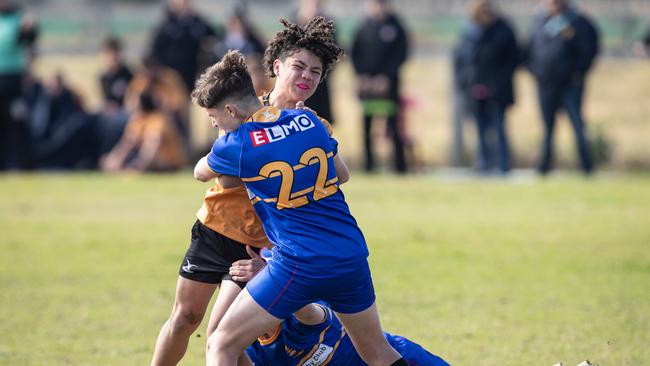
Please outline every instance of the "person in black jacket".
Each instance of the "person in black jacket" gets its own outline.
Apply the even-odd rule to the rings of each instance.
[[[541,110],[545,128],[541,161],[538,169],[541,174],[547,174],[552,168],[552,142],[557,111],[562,108],[567,112],[575,133],[578,151],[585,174],[592,172],[593,164],[585,131],[585,125],[582,115],[582,103],[585,80],[599,49],[599,36],[597,30],[591,21],[568,4],[566,0],[542,0],[542,11],[534,21],[532,36],[527,54],[528,58],[527,63],[537,82]]]
[[[100,143],[99,154],[104,154],[111,150],[115,144],[119,141],[129,117],[128,112],[125,107],[124,101],[128,86],[133,76],[132,72],[124,60],[122,52],[122,43],[118,37],[110,36],[103,41],[101,49],[101,55],[103,67],[99,80],[103,96],[103,104],[99,112],[96,116],[100,122],[98,124],[98,135],[101,136]]]
[[[489,0],[475,0],[470,3],[470,23],[462,34],[460,42],[455,51],[455,67],[456,77],[468,106],[476,121],[478,132],[478,168],[480,173],[488,173],[497,168],[504,174],[508,172],[511,166],[508,140],[506,132],[505,119],[506,109],[514,103],[513,75],[519,60],[519,50],[514,32],[506,20],[497,14],[496,10]]]
[[[375,167],[372,148],[371,129],[372,119],[377,116],[386,117],[387,125],[394,144],[395,169],[399,174],[407,171],[402,133],[398,124],[399,102],[399,72],[401,66],[407,58],[408,48],[408,36],[400,21],[392,10],[388,0],[366,0],[365,7],[368,15],[354,37],[351,55],[354,68],[358,76],[359,96],[363,105],[364,117],[365,169],[371,172]]]
[[[113,37],[108,37],[103,41],[101,53],[105,68],[100,76],[100,81],[104,102],[103,108],[113,112],[124,108],[124,97],[126,93],[127,87],[133,75],[129,68],[126,64],[122,56],[122,45],[120,39]]]
[[[210,24],[193,10],[189,0],[169,0],[165,19],[154,33],[151,54],[164,65],[177,71],[181,76],[188,91],[193,89],[195,79],[199,72],[199,60],[203,52],[212,53],[210,49],[211,43],[216,37],[216,31]]]
[[[29,62],[30,55],[34,52],[35,43],[37,36],[37,26],[33,17],[23,11],[16,1],[6,0],[0,0],[0,171],[11,169],[26,169],[31,167],[32,162],[29,156],[30,147],[29,132],[25,123],[16,116],[16,104],[22,93],[22,86]]]

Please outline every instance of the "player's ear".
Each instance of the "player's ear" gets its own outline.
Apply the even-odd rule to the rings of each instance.
[[[280,76],[279,75],[279,71],[281,66],[282,61],[279,59],[275,59],[273,62],[273,70],[276,77]]]
[[[237,109],[235,105],[233,104],[227,103],[229,104],[225,104],[224,108],[226,112],[229,116],[233,117],[233,118],[237,116]]]

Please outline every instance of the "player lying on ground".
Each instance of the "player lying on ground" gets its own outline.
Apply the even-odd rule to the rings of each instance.
[[[218,127],[230,132],[216,140],[210,153],[196,168],[202,176],[229,175],[243,180],[269,239],[274,245],[274,260],[255,277],[237,297],[208,341],[207,365],[235,366],[239,355],[258,337],[307,304],[319,300],[327,301],[345,327],[355,347],[364,361],[371,365],[408,365],[386,340],[381,329],[367,257],[368,252],[364,237],[351,214],[340,189],[335,163],[340,157],[337,153],[337,143],[314,114],[303,110],[283,110],[263,106],[255,95],[243,56],[231,50],[219,63],[208,70],[198,82],[194,100],[209,114]],[[306,79],[314,70],[304,69],[301,76]]]
[[[305,365],[356,366],[365,365],[354,348],[349,337],[340,322],[325,303],[310,303],[282,321],[281,325],[269,330],[246,350],[249,360],[241,360],[240,365],[245,365],[247,361],[256,366],[284,365],[289,366]],[[419,345],[401,336],[384,333],[385,338],[411,366],[448,366],[447,362],[427,351]],[[230,270],[232,278],[242,282],[247,282],[259,271],[264,267],[265,261],[258,255],[250,251],[252,259],[241,260],[234,263]]]

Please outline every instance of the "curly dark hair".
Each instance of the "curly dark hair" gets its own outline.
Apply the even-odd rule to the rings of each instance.
[[[310,20],[305,26],[301,26],[291,23],[285,19],[281,18],[280,22],[284,25],[285,29],[277,32],[266,48],[263,62],[266,75],[270,77],[276,77],[273,68],[273,64],[274,60],[279,59],[283,61],[288,57],[304,48],[320,58],[323,68],[321,80],[324,80],[335,63],[343,56],[344,52],[334,41],[334,22],[331,20],[327,20],[321,15]]]
[[[246,65],[245,57],[238,51],[229,50],[222,58],[219,62],[210,67],[199,77],[191,94],[192,100],[201,107],[206,108],[212,108],[216,107],[227,98],[233,98],[240,99],[249,96],[255,97],[255,93],[252,81]]]

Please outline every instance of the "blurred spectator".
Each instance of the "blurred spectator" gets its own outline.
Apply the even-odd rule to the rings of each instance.
[[[199,60],[204,52],[211,53],[210,47],[216,37],[216,33],[213,27],[193,10],[190,0],[168,0],[165,18],[155,31],[151,51],[152,55],[164,65],[175,70],[181,75],[187,94],[193,88],[195,79],[199,71]]]
[[[562,108],[567,112],[575,133],[578,151],[582,164],[583,171],[587,174],[592,171],[593,165],[582,115],[582,103],[585,81],[587,75],[599,50],[599,36],[597,30],[591,21],[568,4],[567,0],[542,0],[541,11],[534,21],[531,39],[527,54],[528,58],[527,63],[537,82],[540,106],[545,127],[545,134],[543,142],[542,158],[538,169],[541,174],[547,174],[552,168],[553,154],[552,143],[557,111]]]
[[[452,139],[450,149],[450,165],[456,167],[461,167],[466,165],[464,134],[464,125],[470,117],[467,107],[468,103],[466,94],[463,92],[460,78],[461,66],[459,56],[458,47],[452,51],[452,78],[451,82],[452,98],[451,114],[452,130]]]
[[[16,114],[29,130],[30,152],[34,168],[45,169],[90,169],[95,168],[97,164],[99,141],[95,120],[87,114],[83,107],[79,96],[66,82],[62,74],[57,74],[45,83],[41,83],[31,72],[27,72],[24,79],[24,91],[15,108]]]
[[[122,45],[119,39],[114,37],[109,37],[103,43],[101,53],[102,62],[104,70],[100,77],[100,81],[103,95],[104,103],[103,109],[108,114],[112,114],[116,113],[124,108],[124,98],[126,93],[127,87],[133,76],[122,55]]]
[[[399,174],[407,171],[402,135],[397,116],[399,112],[399,73],[401,66],[407,58],[408,48],[408,40],[406,32],[400,21],[395,14],[388,0],[366,0],[364,6],[366,16],[361,26],[357,31],[354,38],[351,55],[354,68],[358,76],[359,96],[362,102],[364,117],[365,171],[372,171],[375,167],[372,144],[371,126],[375,117],[386,117],[388,132],[393,140],[394,150],[395,169]]]
[[[263,55],[265,48],[265,43],[259,35],[256,30],[248,20],[246,7],[241,6],[237,6],[232,14],[228,18],[226,24],[226,31],[222,40],[217,43],[217,48],[216,55],[219,60],[229,50],[238,50],[243,54],[247,56],[254,55]]]
[[[645,34],[642,40],[642,43],[643,45],[647,56],[650,56],[650,29],[648,29],[648,30]]]
[[[634,50],[637,55],[641,57],[650,57],[650,27],[644,34],[642,38],[638,41],[636,42],[634,46]]]
[[[101,110],[97,117],[100,122],[98,128],[98,134],[101,138],[100,152],[103,154],[111,150],[120,138],[122,134],[128,118],[128,113],[124,105],[124,101],[128,86],[133,76],[122,55],[122,45],[120,40],[115,37],[109,37],[102,43],[101,56],[103,67],[103,71],[99,79],[103,96],[103,105]]]
[[[506,108],[514,103],[513,82],[513,74],[520,57],[515,34],[506,20],[498,14],[493,4],[488,0],[472,0],[470,4],[470,23],[464,31],[455,53],[455,63],[456,77],[468,107],[476,121],[478,142],[478,168],[480,173],[489,173],[495,169],[505,174],[510,170],[510,154],[505,122]]]
[[[328,77],[321,81],[321,82],[314,93],[305,103],[306,106],[316,111],[319,116],[327,120],[333,125],[335,122],[332,115],[329,86],[329,80],[332,79]],[[291,20],[296,24],[303,26],[307,24],[311,19],[317,16],[322,16],[329,21],[332,18],[326,14],[323,8],[323,0],[300,0],[298,9],[293,15]]]
[[[238,50],[246,56],[246,60],[255,90],[259,94],[266,92],[271,85],[270,79],[265,76],[262,66],[262,59],[266,45],[266,41],[262,38],[255,28],[250,22],[248,16],[247,9],[243,4],[245,3],[240,3],[234,10],[227,20],[225,33],[222,39],[216,43],[215,52],[216,60],[221,59],[228,50]]]
[[[35,168],[36,161],[34,149],[35,150],[34,146],[42,132],[49,125],[48,116],[49,97],[45,87],[37,77],[33,74],[33,64],[37,53],[33,52],[27,58],[27,62],[26,67],[22,76],[21,95],[14,102],[12,106],[11,117],[20,127],[25,129],[27,136],[21,152],[28,160],[27,168]]]
[[[36,39],[37,33],[34,19],[29,15],[25,14],[22,10],[14,1],[6,0],[0,0],[0,170],[11,169],[20,169],[29,167],[30,163],[28,151],[30,151],[27,127],[13,114],[14,105],[21,95],[22,83],[28,60],[28,54],[32,49]]]
[[[165,113],[157,107],[153,94],[147,90],[140,93],[138,106],[128,123],[125,131],[120,141],[110,153],[103,158],[100,165],[102,170],[110,172],[127,171],[170,171],[182,168],[186,162],[186,154],[179,134],[174,124],[170,121]]]
[[[130,114],[137,109],[140,102],[140,96],[144,91],[149,91],[162,112],[168,114],[171,121],[173,121],[184,140],[187,143],[189,139],[189,96],[184,84],[179,74],[171,68],[161,65],[159,61],[153,56],[146,56],[143,61],[143,68],[136,73],[128,86],[125,98],[125,105]]]

